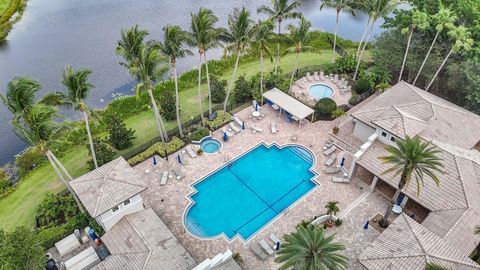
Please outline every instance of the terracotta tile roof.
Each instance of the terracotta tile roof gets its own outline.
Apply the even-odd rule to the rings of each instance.
[[[358,258],[359,262],[368,269],[401,269],[424,270],[427,263],[434,263],[452,269],[480,269],[480,266],[474,262],[453,246],[415,221],[402,213],[374,242],[370,244]]]
[[[121,157],[120,157],[74,180],[69,183],[91,216],[96,217],[146,189],[140,177],[130,165]]]

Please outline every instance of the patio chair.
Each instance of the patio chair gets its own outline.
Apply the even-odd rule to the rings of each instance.
[[[339,79],[338,74],[335,74],[333,79],[333,83],[336,84],[338,83],[338,77]]]
[[[173,172],[176,176],[177,180],[180,180],[184,178],[185,176],[185,174],[184,174],[179,166],[177,166],[172,169]]]
[[[197,155],[193,150],[191,147],[191,145],[187,145],[186,150],[190,157],[193,158],[197,157]]]
[[[349,84],[346,88],[342,88],[340,89],[340,93],[343,94],[350,92],[351,92],[351,87]]]
[[[323,80],[321,81],[325,80],[325,75],[323,71],[320,71],[320,80]]]
[[[263,132],[263,129],[259,127],[257,127],[257,126],[253,124],[252,123],[251,128],[254,132],[258,132],[259,133]]]
[[[263,249],[270,255],[273,255],[274,253],[273,249],[272,249],[264,239],[263,239],[258,242]]]
[[[327,156],[331,155],[332,153],[336,151],[337,147],[335,146],[333,146],[323,152],[324,155]]]
[[[229,132],[226,127],[223,127],[222,130],[225,134],[226,132],[227,137],[229,138],[233,136],[235,134],[230,132]]]
[[[274,244],[279,243],[280,243],[283,241],[273,233],[272,232],[269,236],[269,238]]]
[[[230,122],[229,125],[234,132],[237,133],[241,132],[241,129],[236,126],[233,122]]]
[[[326,150],[333,146],[334,144],[333,140],[330,139],[328,140],[327,141],[323,147],[324,150]]]
[[[323,163],[327,166],[331,166],[336,159],[337,158],[333,155],[332,155]]]
[[[319,81],[320,79],[317,71],[315,71],[313,77],[315,81]]]
[[[252,100],[252,104],[254,109],[255,109],[257,105],[257,101],[256,100]]]
[[[259,248],[261,247],[255,244],[253,244],[249,246],[250,250],[252,250],[255,254],[256,255],[261,259],[264,260],[268,258],[268,255],[261,249]]]
[[[278,129],[276,127],[276,123],[275,122],[271,122],[271,133],[274,134],[278,132]]]
[[[242,127],[244,123],[238,116],[234,115],[233,118],[236,124],[238,124],[238,126]]]
[[[349,181],[349,178],[345,177],[332,177],[332,181],[334,182],[341,183],[349,183],[350,179]]]
[[[164,171],[162,174],[161,180],[160,181],[160,185],[164,185],[166,184],[168,179],[169,171],[167,170],[168,171]]]
[[[323,173],[330,174],[335,174],[341,171],[341,168],[339,167],[328,167],[323,170],[325,172]]]
[[[310,76],[310,72],[307,72],[306,76],[307,80],[307,81],[312,82],[313,82],[313,79],[311,75]]]

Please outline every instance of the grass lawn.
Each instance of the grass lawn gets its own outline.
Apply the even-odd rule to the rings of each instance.
[[[0,0],[0,16],[2,15],[9,5],[12,0]]]
[[[0,229],[11,230],[17,226],[33,227],[35,210],[38,204],[44,196],[46,192],[58,192],[64,188],[49,163],[37,169],[27,177],[23,179],[12,194],[0,201]],[[152,111],[146,111],[126,119],[127,126],[135,130],[136,138],[132,147],[118,153],[122,154],[156,137],[158,134],[153,113]],[[65,156],[60,159],[63,164],[73,177],[77,177],[87,172],[86,163],[89,159],[88,153],[86,147],[82,146],[70,150]],[[198,114],[197,87],[186,89],[180,89],[180,98],[182,113],[182,119],[187,120],[191,117]],[[307,53],[301,54],[299,67],[330,62],[333,53],[329,50],[321,53]],[[240,65],[236,76],[244,75],[248,78],[256,74],[259,68],[259,62],[252,62]],[[290,54],[282,57],[280,65],[284,72],[290,72],[293,68],[295,61],[295,54]],[[265,70],[268,72],[273,70],[275,64],[265,61]],[[177,122],[169,120],[166,124],[167,129],[175,127]],[[226,72],[221,79],[229,79],[232,73]],[[203,99],[203,109],[207,110],[207,98]],[[206,96],[206,85],[203,85],[204,98]]]

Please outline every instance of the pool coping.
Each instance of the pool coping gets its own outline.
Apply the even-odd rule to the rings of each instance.
[[[286,213],[319,187],[322,185],[317,179],[319,175],[314,169],[317,165],[317,155],[308,147],[299,143],[295,142],[283,144],[280,144],[275,141],[269,144],[262,139],[259,143],[251,147],[244,152],[215,169],[209,172],[202,177],[193,182],[188,185],[193,191],[186,195],[186,197],[189,202],[188,206],[184,210],[182,214],[182,226],[184,227],[184,231],[191,236],[199,240],[206,241],[214,240],[222,238],[230,244],[238,238],[242,243],[247,244],[256,236],[262,232]],[[315,186],[301,196],[295,201],[256,231],[256,232],[246,239],[241,234],[237,233],[231,239],[223,232],[217,235],[209,237],[201,237],[194,234],[188,229],[185,222],[187,213],[196,202],[191,198],[199,191],[192,187],[230,164],[234,162],[255,149],[261,145],[268,147],[276,146],[281,149],[290,146],[299,146],[303,148],[311,154],[313,158],[312,166],[308,170],[314,174],[310,181],[314,182]],[[212,153],[213,154],[219,154],[220,152]]]
[[[203,152],[202,153],[202,154],[211,155],[220,153],[223,148],[223,142],[222,142],[211,135],[208,135],[200,139],[200,141],[192,141],[192,144],[194,144],[198,145]],[[203,149],[201,147],[201,143],[207,139],[212,139],[218,141],[220,143],[220,147],[218,151],[210,153],[208,152],[203,151]]]
[[[319,100],[323,98],[321,98],[315,97],[315,96],[311,94],[310,89],[313,86],[318,85],[322,85],[326,86],[331,89],[333,93],[332,94],[330,97],[323,97],[325,98],[329,98],[333,99],[334,95],[335,97],[336,92],[334,88],[324,83],[318,82],[320,83],[314,83],[308,86],[308,91],[309,95],[313,97],[313,98],[317,98]]]

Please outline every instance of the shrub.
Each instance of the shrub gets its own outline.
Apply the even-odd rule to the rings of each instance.
[[[224,120],[222,119],[224,114],[223,110],[219,110],[218,112],[217,110],[217,117],[213,120],[206,120],[206,125],[210,130],[214,130],[218,128],[224,124],[230,122],[232,118],[231,114],[227,112],[225,112]]]
[[[336,72],[339,73],[347,74],[348,73],[352,73],[355,71],[357,62],[352,56],[347,56],[345,57],[337,58],[335,62]]]
[[[9,177],[6,172],[2,169],[0,169],[0,198],[2,198],[9,194],[13,190]]]
[[[343,224],[343,220],[342,219],[339,219],[335,220],[335,226],[339,227],[340,226]]]
[[[5,232],[0,229],[0,269],[7,269],[30,270],[40,270],[45,266],[46,258],[44,255],[44,250],[37,240],[35,234],[30,230],[23,227],[19,227],[11,232]]]
[[[19,175],[22,177],[26,175],[32,170],[36,167],[40,165],[45,163],[47,160],[45,156],[43,155],[38,147],[30,147],[28,148],[27,148],[18,155],[16,157],[15,162],[19,169]]]
[[[96,155],[97,165],[100,166],[109,162],[115,158],[116,154],[109,146],[109,145],[102,141],[98,140],[93,141],[95,153]],[[95,165],[93,161],[93,159],[92,159],[87,162],[90,170],[91,170],[95,169]],[[88,152],[91,157],[90,146],[91,145],[87,144],[86,144],[87,149],[89,150]]]
[[[244,76],[240,76],[236,82],[235,81],[234,94],[234,99],[236,103],[242,103],[246,101],[250,98],[251,98],[252,93],[252,89],[250,83],[246,80]]]
[[[287,91],[289,86],[289,79],[284,76],[280,68],[279,67],[278,73],[274,73],[274,71],[271,71],[268,75],[267,73],[264,79],[265,90],[269,90],[275,87],[283,91]]]
[[[164,116],[166,120],[172,120],[176,119],[176,101],[174,93],[172,90],[163,90],[160,95],[159,102],[159,109],[162,115],[163,116]]]
[[[209,135],[210,133],[208,129],[206,128],[201,127],[192,133],[191,138],[192,141],[198,141],[202,139],[204,137]]]
[[[359,99],[360,99],[358,95],[355,91],[352,91],[352,95],[348,102],[350,105],[354,106],[358,104],[359,103]]]
[[[210,79],[211,92],[212,100],[213,103],[222,103],[225,99],[226,95],[226,91],[225,90],[227,85],[227,81],[225,80],[219,80],[217,77],[213,76]]]
[[[72,195],[68,193],[62,194],[57,194],[47,193],[43,199],[40,203],[36,211],[37,227],[47,227],[58,226],[64,223],[73,218],[78,214],[79,214],[79,210],[74,199]]]
[[[371,83],[367,78],[363,77],[358,80],[357,81],[355,85],[354,89],[357,94],[362,94],[370,90],[371,88]]]
[[[134,134],[135,131],[126,127],[126,125],[119,117],[115,116],[110,116],[107,129],[109,134],[108,140],[112,146],[119,150],[126,149],[132,145],[132,141],[136,138]]]
[[[334,100],[330,98],[321,98],[315,105],[315,114],[323,118],[329,118],[332,116],[332,112],[336,111],[337,106]]]
[[[104,120],[111,116],[117,116],[121,118],[121,119],[125,119],[130,116],[141,112],[147,110],[150,105],[150,101],[147,94],[143,94],[138,97],[134,96],[122,96],[115,99],[107,105],[107,107],[103,110],[101,114]]]
[[[129,159],[128,162],[132,166],[144,161],[145,160],[151,157],[156,154],[165,157],[165,149],[166,151],[168,155],[177,151],[182,148],[185,144],[182,140],[177,137],[173,137],[170,142],[167,143],[167,145],[166,150],[164,147],[163,143],[159,142],[156,143],[151,146],[146,150],[143,152]]]

